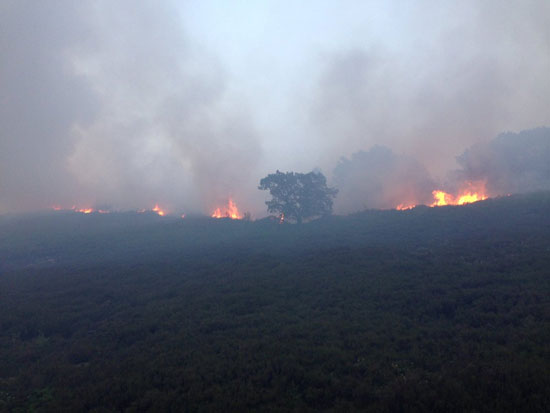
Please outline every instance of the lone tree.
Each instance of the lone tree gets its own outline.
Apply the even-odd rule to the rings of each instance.
[[[299,225],[305,219],[331,214],[332,210],[333,199],[336,195],[338,191],[336,189],[327,187],[325,176],[319,172],[311,172],[306,174],[290,172],[283,173],[277,170],[275,174],[270,174],[261,180],[258,189],[263,190],[269,190],[272,197],[271,201],[266,201],[269,213],[282,213],[285,219],[295,220]]]

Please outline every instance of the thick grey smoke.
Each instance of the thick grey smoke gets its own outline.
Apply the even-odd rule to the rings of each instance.
[[[335,211],[343,214],[371,208],[395,208],[401,204],[405,207],[418,204],[429,204],[432,200],[432,192],[435,188],[435,184],[426,169],[415,160],[409,157],[396,155],[387,147],[375,146],[366,152],[360,151],[353,154],[350,159],[342,158],[334,171],[334,182],[339,191],[335,204]]]
[[[382,191],[364,181],[359,188],[374,193],[356,194],[341,180],[339,213],[365,207],[388,207],[413,200],[401,182],[411,174],[417,202],[423,202],[428,173],[409,159],[417,158],[437,181],[456,168],[455,155],[506,130],[519,130],[550,124],[550,4],[547,0],[485,1],[346,2],[342,5],[316,2],[223,5],[214,2],[71,0],[42,1],[0,0],[0,212],[32,210],[58,205],[67,207],[103,205],[132,209],[152,207],[156,203],[173,212],[208,212],[232,196],[242,210],[265,214],[264,195],[256,189],[260,178],[277,169],[305,172],[315,167],[332,172],[340,157],[381,144],[400,156],[383,154],[395,163],[376,182],[397,187]],[[357,172],[346,172],[351,183]],[[353,165],[363,163],[353,157],[348,162]],[[394,200],[403,193],[407,199]],[[235,11],[226,19],[228,9]]]
[[[68,172],[67,158],[74,149],[75,140],[72,129],[76,123],[88,127],[97,115],[98,101],[88,82],[73,71],[68,56],[81,44],[86,43],[90,27],[84,16],[90,11],[87,7],[80,7],[74,2],[59,2],[59,7],[51,7],[46,2],[15,1],[0,3],[0,207],[0,211],[30,209],[59,202],[71,202],[71,197],[77,186],[76,180]]]
[[[21,2],[3,2],[0,16],[0,53],[2,57],[0,100],[0,208],[6,210],[38,209],[57,204],[64,206],[106,204],[119,208],[149,207],[157,202],[169,209],[207,212],[215,205],[227,201],[227,197],[236,196],[246,204],[247,194],[242,188],[255,187],[258,174],[254,172],[261,155],[261,148],[253,123],[244,106],[231,101],[226,94],[225,74],[218,60],[190,42],[182,31],[178,10],[168,2],[94,1]]]
[[[472,181],[486,181],[487,191],[492,195],[499,195],[544,190],[550,190],[550,128],[539,128],[516,133],[504,133],[489,142],[475,144],[456,158],[461,168],[451,175],[451,181],[455,182]]]

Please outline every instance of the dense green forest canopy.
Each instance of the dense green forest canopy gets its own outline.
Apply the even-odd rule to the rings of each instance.
[[[461,207],[417,208],[408,211],[372,210],[348,216],[332,216],[298,226],[267,219],[253,222],[199,218],[179,219],[132,213],[106,214],[48,213],[0,218],[0,411],[208,411],[279,410],[320,411],[547,411],[550,404],[550,193],[536,193],[493,199]]]

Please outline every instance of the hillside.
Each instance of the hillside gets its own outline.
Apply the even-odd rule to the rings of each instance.
[[[358,247],[370,246],[427,247],[464,240],[496,242],[499,237],[520,236],[526,239],[547,235],[550,231],[550,193],[536,193],[492,199],[468,205],[431,208],[421,206],[407,211],[385,210],[369,210],[348,216],[332,216],[299,226],[290,224],[279,225],[278,220],[265,219],[252,222],[226,219],[161,217],[153,213],[140,214],[131,212],[107,214],[82,214],[71,212],[48,212],[32,215],[0,216],[0,270],[47,266],[52,264],[84,266],[107,262],[146,262],[150,260],[207,254],[259,253],[274,254],[295,254],[327,248]]]
[[[269,219],[250,222],[199,218],[180,219],[133,213],[101,214],[51,213],[0,218],[0,410],[84,411],[239,411],[246,410],[353,411],[547,411],[550,405],[550,225],[550,193],[540,193],[493,199],[461,207],[417,208],[406,211],[368,211],[345,217],[334,216],[301,225],[281,225]]]

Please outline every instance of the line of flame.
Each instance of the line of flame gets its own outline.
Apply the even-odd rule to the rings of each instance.
[[[488,195],[487,195],[484,182],[467,182],[462,190],[460,190],[456,196],[439,189],[432,191],[434,202],[428,206],[432,207],[451,205],[462,205],[476,202],[488,199]],[[401,203],[394,208],[398,210],[405,210],[414,208],[417,205],[413,204]]]

